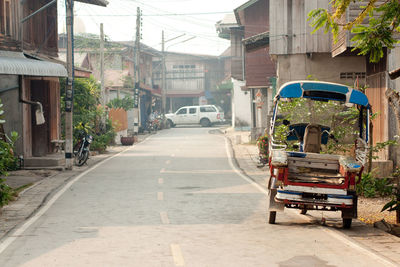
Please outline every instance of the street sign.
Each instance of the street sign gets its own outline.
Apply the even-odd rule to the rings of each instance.
[[[262,94],[260,89],[258,89],[255,95],[255,101],[254,101],[256,104],[257,108],[261,109],[263,104],[265,104],[262,101]]]

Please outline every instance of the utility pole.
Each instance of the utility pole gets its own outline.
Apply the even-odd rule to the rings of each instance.
[[[135,74],[134,101],[134,134],[137,135],[139,131],[139,108],[140,86],[140,43],[141,35],[140,31],[141,23],[141,12],[139,7],[137,7],[136,31],[135,50],[135,55],[134,60],[135,64],[134,69]]]
[[[105,90],[104,77],[104,38],[103,23],[100,23],[100,66],[101,84],[101,103],[104,108],[107,103],[107,99]]]
[[[166,78],[166,72],[165,57],[166,59],[165,50],[165,43],[179,38],[185,35],[185,34],[180,35],[167,40],[165,40],[164,33],[164,31],[162,31],[162,43],[161,41],[162,47],[162,61],[161,65],[162,69],[162,80],[161,84],[162,88],[162,112],[164,120],[163,123],[165,127],[165,121],[166,105],[166,93],[167,89]],[[186,42],[195,38],[195,35],[194,37],[190,37],[190,38],[177,43],[175,44]]]
[[[73,103],[74,91],[73,87],[74,75],[74,65],[73,48],[74,44],[73,35],[73,10],[74,0],[66,0],[66,20],[67,42],[67,68],[68,76],[66,84],[65,107],[65,151],[66,169],[71,170],[73,166]]]
[[[165,123],[166,105],[166,77],[165,54],[165,42],[164,31],[162,31],[162,111],[163,123],[165,127]]]

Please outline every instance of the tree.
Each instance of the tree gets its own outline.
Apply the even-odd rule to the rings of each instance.
[[[360,55],[369,55],[370,62],[378,62],[384,55],[384,48],[393,49],[395,44],[399,42],[395,37],[395,33],[400,33],[400,0],[389,0],[383,1],[371,0],[364,6],[360,5],[360,11],[353,21],[341,23],[341,19],[345,14],[347,9],[352,2],[366,2],[359,0],[331,0],[331,4],[333,8],[333,13],[323,8],[312,10],[308,15],[311,22],[311,26],[314,27],[314,32],[321,28],[325,28],[325,34],[331,30],[336,42],[339,30],[344,30],[352,32],[355,36],[351,39],[354,43],[354,50],[358,50]],[[366,18],[368,18],[368,22],[365,23]]]
[[[74,133],[74,142],[75,144],[80,137],[83,124],[90,134],[94,136],[93,142],[91,145],[91,149],[100,151],[104,151],[109,144],[111,144],[115,137],[115,133],[110,120],[106,119],[105,126],[101,119],[103,117],[105,110],[100,104],[100,85],[92,76],[88,79],[84,78],[76,78],[74,81],[74,107],[73,111]],[[61,93],[63,99],[65,95],[65,80],[63,79],[61,83]],[[64,101],[60,102],[64,105]],[[61,110],[64,110],[63,106]],[[64,112],[62,115],[65,116]]]

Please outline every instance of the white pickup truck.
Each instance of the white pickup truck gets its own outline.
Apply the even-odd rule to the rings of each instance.
[[[218,106],[212,105],[203,105],[199,106],[185,106],[180,108],[174,113],[166,114],[167,122],[170,126],[170,127],[174,127],[176,125],[199,124],[204,127],[208,127],[213,124],[222,123],[224,122],[224,113],[222,109]]]

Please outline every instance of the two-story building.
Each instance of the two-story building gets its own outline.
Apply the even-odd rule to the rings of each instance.
[[[126,96],[133,97],[135,78],[135,66],[134,57],[136,49],[134,41],[126,41],[112,42],[106,41],[104,48],[104,88],[105,104],[116,98],[122,99]],[[139,111],[139,126],[143,127],[145,125],[150,113],[154,111],[161,112],[161,89],[153,85],[152,75],[153,71],[153,57],[158,56],[158,51],[142,43],[140,44],[139,69],[140,88]],[[76,37],[76,39],[82,40],[82,45],[75,49],[74,53],[75,57],[75,64],[81,68],[90,70],[95,78],[101,82],[100,51],[100,43],[99,39],[91,40],[92,45],[88,46],[85,40],[89,40],[90,36],[83,34]],[[61,34],[59,40],[60,54],[60,58],[66,59],[66,36]],[[128,130],[133,132],[134,120],[134,114],[133,110],[127,110],[127,120]],[[118,137],[121,135],[125,136],[127,133],[117,133]]]
[[[51,58],[56,58],[58,50],[57,41],[57,5],[55,4],[30,17],[33,13],[51,1],[39,1],[29,0],[25,1],[9,0],[1,0],[0,5],[0,97],[4,105],[6,123],[4,125],[5,134],[15,131],[19,132],[20,137],[16,144],[15,153],[25,158],[25,162],[29,167],[29,159],[33,157],[43,157],[55,150],[53,140],[60,139],[61,130],[60,113],[60,90],[59,77],[67,77],[66,68],[61,64],[51,62]],[[44,114],[44,123],[40,117],[40,114]]]
[[[268,127],[276,73],[275,70],[275,63],[270,59],[269,50],[269,0],[251,0],[238,7],[234,11],[234,17],[228,15],[216,25],[220,37],[231,40],[231,75],[233,79],[233,88],[234,98],[237,96],[237,101],[234,100],[235,105],[235,109],[240,110],[247,107],[247,111],[243,114],[235,111],[235,115],[234,126],[243,124],[243,120],[248,121],[250,116],[251,135],[253,139],[264,133],[264,129]],[[249,94],[250,99],[250,103],[247,105],[242,102],[246,97],[242,93]],[[242,84],[237,81],[244,81]]]
[[[3,104],[5,122],[3,134],[9,135],[11,131],[17,131],[20,137],[15,145],[15,155],[24,157],[26,167],[40,167],[44,165],[63,165],[63,155],[59,154],[59,158],[46,158],[47,155],[52,153],[56,150],[57,142],[61,137],[61,117],[60,77],[66,77],[67,73],[64,62],[58,61],[57,3],[50,0],[28,0],[24,1],[12,0],[0,0],[0,98]],[[75,0],[81,2],[104,6],[107,2],[103,0]]]
[[[191,105],[195,105],[213,103],[212,91],[216,89],[218,84],[224,79],[224,61],[216,56],[190,54],[170,52],[165,52],[166,88],[161,88],[166,90],[166,112],[173,112],[182,106]],[[153,80],[155,85],[162,87],[162,67],[161,58],[157,58],[154,62]]]

